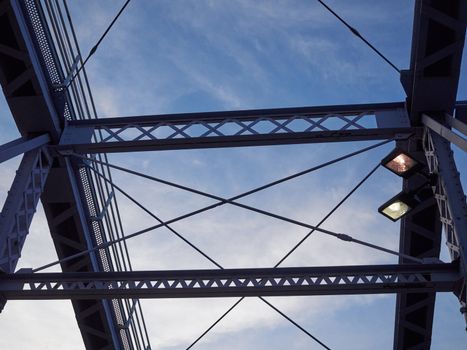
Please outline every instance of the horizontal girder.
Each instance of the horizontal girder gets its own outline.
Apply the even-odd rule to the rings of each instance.
[[[340,106],[308,107],[198,113],[95,119],[91,120],[78,120],[69,122],[63,133],[57,149],[62,153],[70,152],[85,153],[99,153],[202,148],[269,145],[390,139],[402,135],[407,136],[417,131],[409,126],[409,120],[402,102],[394,103]]]
[[[432,292],[441,292],[454,291],[461,276],[455,263],[432,264],[313,267],[236,269],[212,270],[146,271],[129,272],[65,273],[32,273],[24,270],[14,274],[7,274],[0,276],[0,293],[8,299],[89,299],[130,297],[135,298],[177,298],[210,297],[315,295],[374,294],[395,293],[403,291]]]

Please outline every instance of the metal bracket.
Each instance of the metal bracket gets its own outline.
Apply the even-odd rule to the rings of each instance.
[[[104,204],[100,214],[96,216],[90,216],[90,219],[93,221],[102,221],[102,220],[106,213],[114,196],[114,191],[112,191]]]
[[[74,76],[74,72],[77,71],[77,68],[79,61],[80,63],[81,57],[79,53],[75,58],[73,63],[67,76],[61,84],[53,84],[55,91],[61,90],[67,88],[70,84]]]

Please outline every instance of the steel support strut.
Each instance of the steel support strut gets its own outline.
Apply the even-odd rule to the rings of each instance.
[[[247,296],[321,295],[371,294],[394,293],[402,290],[426,292],[440,292],[453,291],[460,277],[456,263],[446,264],[433,264],[313,267],[204,270],[148,271],[94,273],[32,273],[25,270],[18,273],[0,276],[0,291],[9,299],[65,299],[76,298],[85,299],[133,297],[147,298],[222,297]]]
[[[436,202],[429,184],[424,176],[416,175],[403,180],[403,190],[408,193],[418,192],[420,201],[419,205],[411,212],[401,220],[399,252],[407,254],[422,259],[439,259],[441,236],[441,225]],[[402,349],[429,349],[431,342],[431,335],[435,305],[436,293],[427,291],[410,292],[406,291],[397,294],[396,303],[394,345],[398,345]],[[403,149],[422,164],[426,163],[420,137],[414,137],[406,142],[399,142],[398,146]],[[411,262],[403,257],[399,259],[399,264],[406,264]]]
[[[70,116],[64,91],[56,91],[53,87],[53,83],[60,83],[62,74],[54,46],[51,40],[40,2],[33,0],[0,1],[0,20],[2,44],[0,48],[0,83],[19,131],[24,139],[31,140],[38,135],[49,135],[52,144],[58,143],[66,117]],[[68,170],[63,159],[55,159],[51,166],[41,199],[58,256],[64,256],[86,248],[86,240],[87,220],[82,221],[78,209],[83,207],[83,203],[79,197],[74,197],[72,184],[76,182],[76,175]],[[121,348],[121,341],[115,336],[117,323],[110,309],[108,300],[90,301],[71,300],[86,349]],[[82,270],[93,271],[92,261],[87,257],[62,266],[63,270],[73,271]],[[4,157],[14,154],[18,149],[10,149]],[[9,249],[7,245],[2,245],[2,249]]]
[[[467,208],[466,199],[455,163],[449,142],[439,135],[431,131],[427,128],[424,135],[424,146],[430,172],[437,175],[437,183],[433,187],[436,200],[438,203],[439,212],[446,237],[446,241],[452,260],[458,260],[461,268],[461,272],[463,276],[462,282],[456,292],[461,304],[461,310],[467,322],[467,216]]]
[[[48,143],[50,140],[49,136],[46,134],[29,139],[20,138],[0,146],[0,163],[27,152],[38,148]]]
[[[376,104],[339,106],[306,107],[180,114],[83,120],[71,121],[65,129],[57,149],[61,153],[73,152],[80,153],[99,153],[206,148],[271,145],[387,139],[395,138],[400,134],[407,136],[418,130],[409,127],[409,120],[403,103]],[[95,138],[98,132],[103,138]]]
[[[0,218],[0,272],[13,273],[20,257],[22,249],[40,197],[43,191],[50,168],[51,164],[51,158],[45,148],[41,148],[25,153],[16,174],[12,185],[3,207]],[[6,302],[0,292],[0,313]]]
[[[0,270],[4,272],[13,273],[17,263],[21,255],[21,251],[41,195],[42,194],[51,165],[51,159],[45,147],[25,153],[17,172],[1,213],[0,222]]]
[[[410,69],[401,73],[401,81],[407,95],[407,107],[412,127],[422,126],[423,114],[453,115],[453,110],[455,106],[466,30],[467,12],[467,2],[463,0],[415,0]],[[431,344],[433,317],[436,295],[408,293],[399,295],[396,310],[394,350],[422,350],[429,349]],[[409,216],[401,228],[401,249],[413,250],[413,254],[436,257],[440,248],[440,225],[436,205],[417,216]],[[417,185],[411,179],[405,181],[404,188],[409,190]],[[417,152],[423,150],[420,140],[413,139],[414,148]],[[432,194],[431,202],[436,202]]]

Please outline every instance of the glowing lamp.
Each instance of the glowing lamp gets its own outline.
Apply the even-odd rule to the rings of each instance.
[[[401,150],[396,148],[386,157],[380,163],[386,168],[397,175],[406,178],[411,175],[421,167],[420,163],[409,155]]]
[[[417,202],[413,197],[406,193],[401,192],[379,207],[378,210],[379,212],[388,218],[393,221],[397,221],[398,220],[407,214],[416,206]]]

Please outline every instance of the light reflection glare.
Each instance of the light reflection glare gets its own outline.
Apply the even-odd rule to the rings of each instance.
[[[396,220],[403,216],[405,214],[410,210],[410,207],[405,203],[399,200],[389,205],[389,206],[383,209],[383,213],[390,217],[394,220]]]
[[[404,154],[399,154],[399,155],[389,162],[387,163],[387,167],[394,171],[395,172],[401,174],[406,172],[412,168],[415,164],[414,160],[408,156]]]

